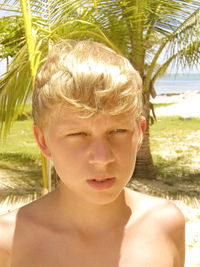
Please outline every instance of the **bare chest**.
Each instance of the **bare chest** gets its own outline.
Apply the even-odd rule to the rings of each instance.
[[[60,235],[56,234],[52,235],[48,235],[44,233],[39,235],[36,234],[28,236],[19,241],[16,241],[13,252],[12,262],[10,267],[42,267],[46,266],[51,267],[108,267],[131,267],[135,266],[140,267],[158,267],[171,267],[175,266],[173,263],[173,252],[169,244],[162,238],[157,236],[153,236],[147,232],[134,233],[128,232],[125,236],[124,233],[117,233],[117,236],[111,234],[106,236],[102,236],[97,240],[89,239],[85,238],[81,239],[76,236],[69,234],[64,234]]]

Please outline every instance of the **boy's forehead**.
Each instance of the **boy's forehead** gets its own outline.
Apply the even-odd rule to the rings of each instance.
[[[53,121],[52,119],[52,123],[57,125],[58,127],[61,126],[70,126],[74,127],[79,126],[83,126],[88,125],[86,126],[92,125],[95,123],[101,123],[108,124],[112,125],[116,124],[125,125],[130,124],[132,125],[135,121],[134,117],[132,114],[128,113],[124,113],[117,115],[112,115],[99,113],[87,118],[88,117],[84,117],[84,113],[83,112],[68,110],[70,109],[62,109],[55,115]]]

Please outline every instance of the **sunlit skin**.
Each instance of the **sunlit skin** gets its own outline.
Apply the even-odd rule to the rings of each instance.
[[[184,219],[182,214],[175,205],[168,201],[138,193],[125,187],[130,179],[134,169],[137,153],[141,146],[139,133],[145,133],[145,119],[141,118],[139,125],[133,115],[127,113],[115,116],[98,114],[90,118],[80,118],[80,113],[63,109],[61,112],[51,118],[45,128],[41,129],[35,124],[33,128],[36,140],[43,154],[52,160],[61,180],[60,187],[42,198],[28,205],[0,218],[0,267],[67,267],[147,267],[184,267]]]
[[[61,183],[56,195],[60,211],[63,215],[67,212],[67,220],[71,219],[78,227],[95,231],[99,228],[107,228],[110,218],[109,214],[113,213],[112,218],[116,216],[114,223],[120,213],[127,213],[126,204],[124,200],[124,188],[130,179],[134,170],[136,155],[140,147],[139,128],[132,114],[123,114],[116,116],[102,115],[100,114],[90,118],[80,118],[81,113],[64,110],[55,116],[43,131],[38,127],[34,125],[34,134],[43,154],[47,157],[52,159],[56,170],[61,179]],[[88,180],[104,180],[107,178],[115,179],[113,183],[109,188],[103,190],[98,190],[93,188],[88,184]],[[143,133],[145,129],[145,119],[143,118],[140,125]],[[75,218],[79,218],[78,222]]]
[[[130,179],[134,169],[136,156],[140,146],[139,141],[139,131],[138,126],[133,116],[134,115],[124,114],[116,116],[102,115],[100,114],[90,118],[79,118],[81,114],[67,110],[63,110],[62,114],[53,119],[45,130],[45,141],[41,130],[36,127],[34,128],[36,137],[39,141],[39,144],[44,154],[52,159],[57,172],[62,181],[61,186],[70,191],[74,197],[78,197],[82,201],[86,201],[90,203],[103,204],[111,202],[118,197],[121,192]],[[101,180],[108,178],[114,178],[114,183],[112,187],[107,190],[95,190],[89,186],[87,180],[95,178]],[[145,128],[145,120],[143,119],[141,125],[143,132]]]

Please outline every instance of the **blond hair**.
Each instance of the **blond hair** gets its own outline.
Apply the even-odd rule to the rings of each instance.
[[[115,115],[121,114],[127,112],[132,112],[137,121],[141,117],[142,107],[142,82],[140,76],[127,59],[101,43],[93,42],[89,40],[80,41],[70,40],[60,42],[52,48],[45,64],[40,69],[35,80],[32,103],[33,107],[33,119],[35,124],[43,129],[44,122],[51,118],[51,114],[54,114],[61,107],[65,107],[82,112],[83,117],[90,117],[100,112],[104,114]]]

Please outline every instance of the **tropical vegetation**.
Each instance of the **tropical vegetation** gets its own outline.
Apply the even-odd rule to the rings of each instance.
[[[31,95],[34,78],[39,66],[43,64],[47,55],[53,44],[61,39],[72,38],[82,39],[87,38],[91,38],[98,41],[103,42],[128,58],[135,68],[139,71],[143,81],[143,92],[144,112],[147,122],[147,129],[144,138],[144,142],[138,155],[135,175],[138,177],[155,177],[155,171],[150,151],[149,136],[149,125],[152,121],[154,113],[150,101],[150,97],[156,95],[154,84],[157,78],[165,73],[167,69],[171,66],[176,69],[187,67],[191,67],[199,62],[200,58],[200,28],[199,24],[200,16],[200,1],[190,0],[183,1],[179,0],[77,0],[59,0],[55,1],[49,0],[31,0],[11,1],[5,0],[0,9],[11,11],[15,11],[14,17],[23,18],[26,40],[22,38],[19,41],[21,47],[14,57],[10,65],[10,70],[1,77],[0,84],[0,116],[1,120],[0,131],[2,136],[6,136],[13,122],[22,111],[26,102],[28,101]]]
[[[0,18],[0,30],[1,34],[0,39],[0,59],[6,59],[7,63],[7,72],[9,69],[9,58],[10,58],[14,57],[21,48],[22,47],[22,43],[21,41],[26,38],[24,38],[24,31],[23,22],[22,18],[18,17],[4,17]]]

